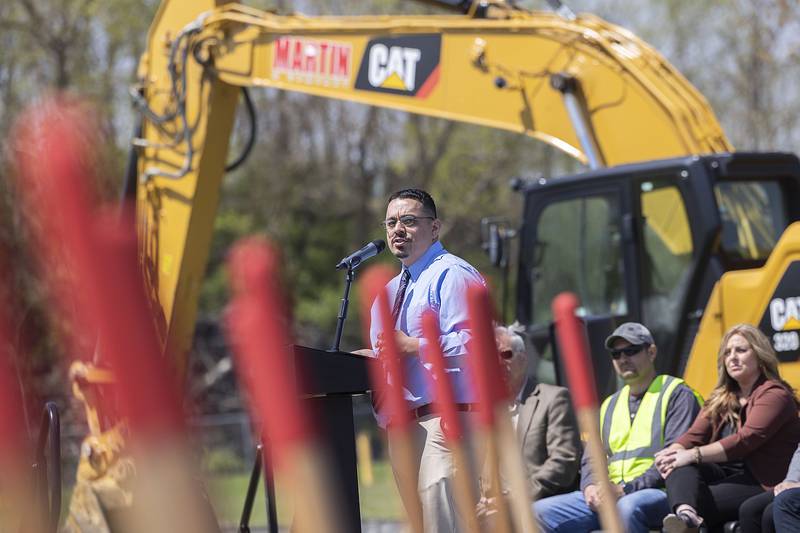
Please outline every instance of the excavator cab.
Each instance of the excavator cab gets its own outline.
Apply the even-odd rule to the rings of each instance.
[[[657,371],[683,376],[712,290],[725,272],[762,267],[790,223],[800,220],[800,210],[787,200],[800,192],[800,162],[795,155],[779,153],[732,153],[686,157],[626,165],[555,179],[539,179],[521,188],[525,200],[520,239],[517,314],[521,322],[529,325],[533,342],[545,361],[554,361],[553,368],[541,363],[540,379],[563,383],[553,331],[550,302],[561,290],[578,293],[591,347],[597,386],[601,397],[617,389],[616,377],[602,342],[614,327],[625,321],[642,322],[651,330],[658,346]]]

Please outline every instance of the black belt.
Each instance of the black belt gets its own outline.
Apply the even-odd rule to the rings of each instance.
[[[411,416],[416,419],[418,419],[435,413],[433,404],[426,404],[411,410]],[[455,407],[457,411],[466,412],[474,412],[479,410],[479,404],[473,403],[456,403]]]

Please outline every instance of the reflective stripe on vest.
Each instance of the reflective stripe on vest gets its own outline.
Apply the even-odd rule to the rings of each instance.
[[[668,402],[672,393],[684,380],[666,375],[660,375],[655,378],[642,398],[634,419],[631,421],[629,409],[629,397],[630,387],[626,386],[603,402],[600,413],[601,433],[608,460],[609,479],[614,483],[632,480],[641,475],[653,465],[655,453],[664,447],[664,427]]]

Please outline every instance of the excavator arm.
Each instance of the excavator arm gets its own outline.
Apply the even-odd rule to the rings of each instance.
[[[661,55],[631,33],[588,14],[572,19],[552,13],[523,11],[502,2],[484,3],[458,2],[468,14],[431,16],[305,17],[264,12],[233,3],[219,5],[215,1],[165,0],[157,13],[140,66],[139,102],[145,117],[139,148],[137,206],[143,268],[166,351],[181,372],[185,367],[195,319],[199,287],[204,272],[239,87],[271,87],[514,131],[543,141],[594,167],[675,156],[732,150],[707,101]]]

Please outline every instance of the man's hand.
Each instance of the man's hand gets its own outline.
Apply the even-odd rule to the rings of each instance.
[[[800,482],[790,481],[783,481],[774,487],[774,495],[776,496],[785,490],[797,488],[800,488]]]
[[[600,506],[604,498],[603,492],[599,485],[591,484],[586,487],[583,492],[585,500],[590,509],[596,512],[598,512]],[[615,501],[625,495],[623,486],[620,484],[613,484],[612,482],[611,487],[612,492],[610,497]]]
[[[372,349],[368,348],[364,348],[364,349],[353,350],[351,353],[362,356],[375,358],[376,356]]]
[[[590,484],[585,488],[583,492],[585,500],[590,509],[597,512],[602,500],[600,488],[594,484]]]
[[[419,351],[419,339],[417,338],[408,336],[403,331],[395,330],[395,339],[400,356],[417,356]],[[383,334],[382,333],[377,336],[376,348],[379,352],[383,350],[385,345]]]
[[[411,356],[417,356],[419,352],[419,339],[407,335],[403,332],[398,330],[399,331],[395,331],[395,337],[400,355]]]

